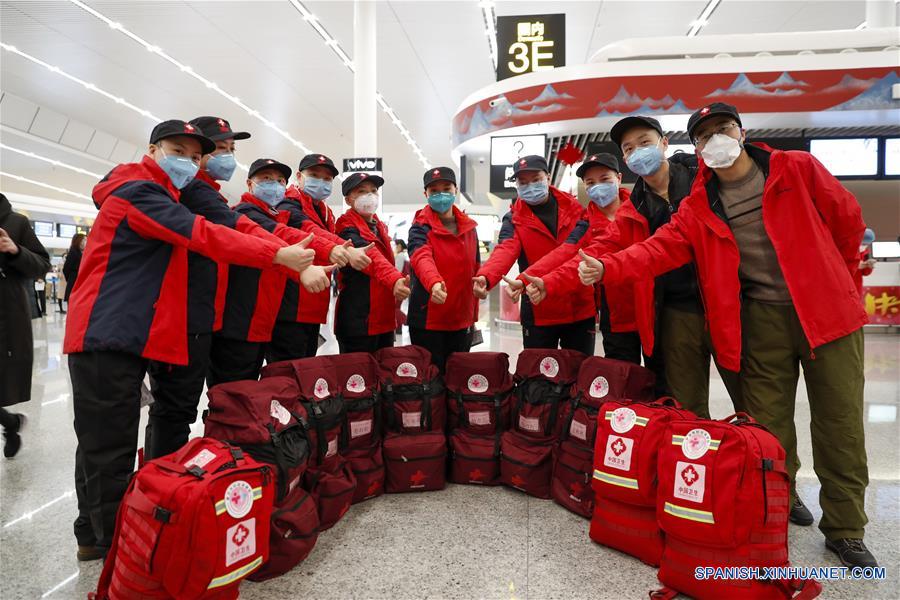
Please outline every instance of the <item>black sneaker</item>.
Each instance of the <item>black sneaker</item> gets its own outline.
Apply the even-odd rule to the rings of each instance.
[[[5,458],[10,459],[14,458],[20,450],[22,442],[20,434],[26,423],[25,415],[19,414],[12,415],[18,418],[18,425],[15,430],[9,430],[5,429],[3,434],[4,438],[4,446],[3,450]]]
[[[810,526],[814,521],[813,515],[798,496],[795,500],[791,508],[789,516],[790,522],[800,526]]]
[[[836,553],[844,566],[851,567],[878,567],[877,561],[865,545],[862,539],[850,538],[844,538],[835,540],[826,540],[825,544],[828,549]]]

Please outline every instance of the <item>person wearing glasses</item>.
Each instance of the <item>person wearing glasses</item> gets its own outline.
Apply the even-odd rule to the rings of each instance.
[[[614,285],[664,273],[694,260],[716,358],[724,368],[741,372],[742,399],[748,413],[777,436],[786,451],[792,498],[796,504],[795,476],[798,469],[794,411],[799,372],[802,365],[810,406],[814,469],[822,486],[819,499],[823,514],[818,526],[826,537],[826,546],[847,566],[874,567],[878,563],[862,541],[867,520],[864,505],[868,476],[863,419],[863,325],[868,322],[854,281],[865,227],[857,200],[808,152],[774,150],[762,144],[748,144],[737,108],[724,103],[713,103],[695,112],[689,119],[688,132],[702,159],[694,188],[670,222],[647,240],[622,251],[593,258],[587,255],[578,266],[582,283]]]

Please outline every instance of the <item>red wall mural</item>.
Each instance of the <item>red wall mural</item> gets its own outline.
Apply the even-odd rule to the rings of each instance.
[[[831,110],[868,110],[900,108],[900,101],[891,99],[891,86],[900,81],[895,68],[863,68],[857,69],[781,72],[662,75],[583,79],[529,87],[503,94],[492,107],[487,99],[466,108],[454,117],[453,130],[455,145],[477,136],[507,128],[541,122],[636,114],[686,114],[715,101],[730,102],[743,112],[755,113],[776,112],[807,112]]]

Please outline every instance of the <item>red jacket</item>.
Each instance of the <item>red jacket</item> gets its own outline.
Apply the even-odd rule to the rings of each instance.
[[[409,232],[408,246],[411,268],[411,295],[409,300],[408,317],[408,327],[442,331],[455,331],[468,328],[477,320],[478,303],[472,292],[472,280],[480,265],[480,251],[475,222],[454,205],[453,210],[457,226],[456,236],[447,230],[436,213],[427,206],[417,212]],[[430,291],[437,282],[444,282],[448,296],[446,302],[441,305],[430,302]]]
[[[875,267],[867,266],[863,268],[858,268],[854,276],[854,282],[861,299],[863,294],[862,290],[863,288],[863,277],[871,275]],[[870,258],[870,253],[867,246],[864,250],[860,250],[858,260],[860,262],[864,262]]]
[[[223,322],[219,335],[226,338],[252,342],[266,342],[270,341],[287,280],[297,282],[297,275],[287,270],[279,268],[261,270],[231,265],[229,272]],[[244,193],[233,210],[243,215],[268,232],[290,244],[298,243],[308,236],[304,233],[285,225],[288,219],[288,213],[273,208],[249,193]]]
[[[588,230],[588,223],[586,211],[573,196],[551,186],[551,193],[558,203],[557,229],[555,238],[528,205],[519,199],[513,202],[511,209],[504,217],[497,246],[493,249],[489,258],[477,274],[486,277],[490,288],[496,285],[517,260],[521,273],[564,243],[573,232],[579,239]],[[582,286],[566,296],[550,295],[535,308],[524,294],[521,306],[521,321],[526,327],[534,324],[541,326],[571,323],[589,318],[596,314],[593,289]]]
[[[585,235],[577,235],[585,229],[577,226],[564,244],[560,245],[527,269],[525,273],[531,276],[544,278],[545,284],[548,277],[554,276],[557,270],[564,268],[569,261],[578,255],[578,250],[589,246],[593,241],[605,237],[613,222],[592,201],[587,208],[588,228]],[[611,331],[616,332],[631,332],[636,330],[634,299],[632,285],[607,286],[606,297],[610,315]],[[568,267],[569,277],[566,294],[579,291],[582,286],[577,277],[577,261],[574,261],[575,275],[571,275],[572,267]],[[619,188],[620,209],[630,202],[630,192],[625,188]],[[601,285],[596,285],[594,290],[599,310],[599,292]],[[554,279],[554,286],[558,288],[556,284],[558,280]],[[519,279],[526,281],[520,274]],[[559,295],[558,289],[553,294]]]
[[[335,235],[335,221],[333,213],[324,201],[314,201],[311,197],[292,185],[286,190],[285,199],[276,207],[282,211],[286,211],[289,216],[287,223],[290,227],[298,229],[306,234],[313,233],[315,237],[309,248],[316,250],[316,264],[325,265],[330,264],[329,255],[335,245],[342,244],[344,240]],[[327,318],[331,292],[330,287],[318,293],[309,292],[293,281],[288,280],[278,315],[278,321],[325,324]],[[318,214],[317,208],[322,211],[323,215]]]
[[[374,242],[376,246],[367,254],[372,260],[370,265],[360,272],[348,266],[341,269],[338,276],[339,294],[336,304],[334,330],[338,338],[384,334],[395,331],[396,325],[393,285],[404,276],[395,268],[392,242],[386,226],[375,215],[374,220],[378,235],[372,231],[368,222],[354,210],[349,210],[336,221],[336,233],[343,239],[352,240],[354,247],[364,247]]]
[[[763,198],[763,222],[772,243],[806,338],[812,349],[851,333],[868,321],[852,279],[858,267],[859,245],[865,228],[857,200],[810,153],[773,150],[765,146],[748,144],[745,149],[767,175]],[[606,285],[613,285],[663,273],[691,261],[695,261],[709,329],[718,363],[727,369],[739,371],[741,358],[741,284],[738,273],[740,258],[736,241],[726,222],[712,171],[702,163],[690,196],[668,224],[659,229],[653,237],[618,253],[603,256]]]
[[[99,212],[90,233],[70,302],[64,345],[65,353],[108,350],[134,354],[149,359],[180,365],[187,365],[187,256],[189,250],[202,253],[216,260],[260,268],[271,267],[280,244],[245,235],[226,227],[213,224],[178,203],[179,192],[154,160],[145,156],[141,162],[116,166],[94,189],[93,197]]]

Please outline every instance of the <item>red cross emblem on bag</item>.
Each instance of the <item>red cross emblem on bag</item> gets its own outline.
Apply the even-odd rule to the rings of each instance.
[[[690,465],[681,471],[681,477],[688,486],[692,485],[698,480],[699,476],[693,466]]]

